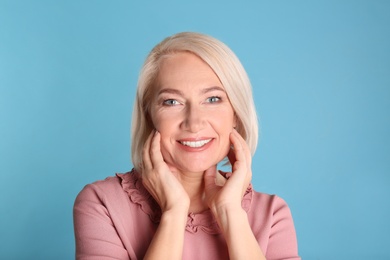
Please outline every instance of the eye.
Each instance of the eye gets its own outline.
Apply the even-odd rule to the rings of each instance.
[[[208,98],[207,97],[207,102],[211,103],[215,103],[220,101],[221,99],[221,98],[217,96],[213,96]]]
[[[180,104],[177,100],[173,99],[167,99],[163,101],[163,105],[172,106],[178,105]]]

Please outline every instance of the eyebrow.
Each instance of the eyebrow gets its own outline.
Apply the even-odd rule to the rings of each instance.
[[[221,87],[217,86],[213,86],[213,87],[206,88],[202,90],[202,94],[203,94],[214,91],[221,91],[225,93],[226,92],[225,89],[224,89]]]
[[[175,94],[183,96],[184,94],[181,90],[170,88],[164,88],[159,91],[158,94],[159,95],[166,93],[171,94]],[[221,87],[217,86],[213,86],[211,87],[207,87],[209,88],[202,89],[201,94],[205,94],[209,92],[216,91],[221,91],[225,93],[227,91]]]
[[[161,89],[158,93],[158,95],[164,94],[165,93],[172,94],[183,95],[183,92],[177,89],[167,88],[163,88],[165,89]]]

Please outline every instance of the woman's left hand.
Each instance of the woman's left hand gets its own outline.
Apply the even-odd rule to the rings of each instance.
[[[223,186],[216,185],[217,170],[215,165],[206,171],[204,176],[205,184],[205,198],[207,203],[218,223],[221,229],[228,247],[229,255],[229,259],[266,259],[251,228],[246,211],[242,208],[241,203],[244,194],[250,183],[252,174],[251,169],[251,154],[248,146],[245,141],[235,129],[230,135],[230,140],[233,146],[227,155],[232,166],[232,173],[227,173],[227,178]]]
[[[215,165],[207,170],[206,171],[204,176],[205,184],[205,198],[209,207],[213,213],[218,215],[218,212],[233,209],[241,208],[241,203],[243,196],[249,185],[252,177],[251,166],[251,153],[247,144],[238,132],[234,128],[230,135],[230,140],[233,146],[228,153],[228,158],[232,166],[232,173],[227,173],[228,178],[223,186],[218,186],[216,183],[216,177],[218,173]]]

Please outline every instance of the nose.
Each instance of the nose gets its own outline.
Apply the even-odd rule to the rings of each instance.
[[[187,105],[185,112],[184,119],[182,123],[182,127],[187,131],[193,133],[194,133],[198,132],[204,128],[205,124],[205,118],[204,111],[200,110],[202,109],[200,108],[195,105]]]

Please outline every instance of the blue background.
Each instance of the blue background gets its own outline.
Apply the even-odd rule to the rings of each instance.
[[[180,31],[198,31],[212,35],[228,44],[242,61],[251,79],[261,126],[261,139],[253,163],[253,183],[257,190],[280,195],[289,203],[296,225],[300,255],[305,259],[389,259],[390,209],[390,1],[191,1],[40,1],[0,0],[0,259],[72,259],[74,255],[72,208],[75,197],[85,184],[130,169],[130,121],[138,73],[144,58],[153,46],[165,37]]]

